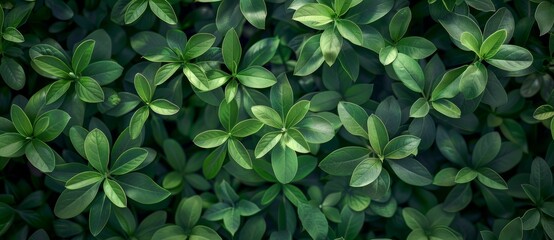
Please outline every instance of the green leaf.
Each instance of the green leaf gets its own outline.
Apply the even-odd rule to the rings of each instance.
[[[267,13],[266,4],[265,6],[265,1],[261,0],[240,0],[240,9],[243,15],[250,24],[259,29],[265,29],[265,20]]]
[[[439,20],[439,22],[445,29],[453,40],[456,45],[464,50],[466,50],[464,46],[460,44],[461,39],[461,35],[465,32],[469,32],[479,42],[479,46],[482,41],[482,32],[477,24],[474,20],[467,16],[454,13],[455,14],[449,14],[448,17]]]
[[[481,42],[477,40],[474,35],[469,32],[463,32],[461,35],[460,40],[461,44],[470,50],[474,52],[480,56],[483,57],[482,53],[480,52],[480,48],[482,48]]]
[[[215,177],[218,173],[220,170],[227,155],[227,145],[222,145],[218,147],[207,156],[202,166],[203,173],[206,178],[207,179],[211,179]]]
[[[3,40],[4,39],[10,42],[19,43],[23,43],[25,40],[24,36],[15,28],[13,27],[6,27],[2,33]]]
[[[222,47],[222,53],[224,62],[227,67],[231,72],[236,73],[241,59],[242,49],[239,38],[234,28],[232,28],[227,31],[223,40]]]
[[[389,65],[390,64],[397,58],[398,54],[398,49],[395,47],[390,45],[383,48],[379,51],[379,59],[381,63],[385,66]]]
[[[363,161],[369,157],[370,151],[369,149],[363,147],[350,146],[336,149],[328,155],[319,163],[319,167],[324,171],[329,174],[336,176],[350,176],[359,163]]]
[[[80,74],[89,64],[91,60],[92,55],[95,45],[95,40],[90,39],[80,43],[75,49],[75,50],[73,54],[72,61],[71,60],[72,67],[76,74]]]
[[[25,73],[21,65],[16,61],[8,56],[4,56],[1,60],[0,67],[0,75],[6,84],[11,88],[15,90],[20,90],[24,87],[26,78]]]
[[[324,61],[323,53],[321,49],[320,41],[321,35],[314,35],[305,41],[303,45],[301,46],[300,51],[296,65],[294,69],[294,75],[301,76],[306,76],[316,71],[321,66]]]
[[[43,142],[37,139],[33,139],[28,143],[26,144],[25,151],[25,155],[32,165],[38,169],[43,172],[51,172],[54,170],[56,163],[56,159],[53,150],[47,145]]]
[[[394,138],[387,143],[383,150],[384,157],[390,159],[401,159],[406,157],[412,154],[416,155],[418,146],[421,141],[421,139],[415,136],[411,135],[403,135]]]
[[[406,87],[415,92],[422,93],[424,88],[424,82],[425,80],[423,71],[419,64],[413,59],[407,55],[402,53],[399,53],[396,58],[392,63],[394,71],[398,77]]]
[[[274,148],[284,135],[280,132],[269,132],[264,135],[258,142],[255,148],[255,154],[256,158],[260,158],[262,157]]]
[[[181,68],[181,64],[177,63],[169,63],[160,67],[157,71],[154,78],[154,84],[157,86],[162,84],[166,81],[172,76],[173,76],[175,72]]]
[[[188,239],[192,239],[192,237],[189,237],[185,231],[181,226],[173,225],[167,225],[163,227],[160,227],[162,228],[156,230],[152,236],[153,239],[164,239],[169,240]]]
[[[229,154],[235,162],[245,169],[252,169],[252,161],[247,149],[244,146],[241,142],[233,138],[230,138],[228,142],[228,148]]]
[[[430,225],[429,221],[426,216],[421,213],[417,210],[413,208],[407,207],[402,210],[402,215],[406,224],[410,229],[414,230],[421,229],[425,229],[429,227]]]
[[[459,87],[459,82],[462,75],[466,69],[465,65],[448,71],[445,73],[440,81],[433,90],[431,96],[431,101],[435,101],[435,100],[443,98],[452,98],[456,96],[460,92]]]
[[[311,28],[322,30],[325,26],[333,21],[333,17],[334,13],[333,9],[325,5],[317,3],[308,3],[296,10],[292,18],[293,20],[298,21],[307,26]]]
[[[445,168],[441,169],[438,173],[435,174],[433,182],[434,185],[448,187],[456,185],[455,179],[457,175],[458,171],[457,169],[449,167],[450,168]]]
[[[468,167],[464,167],[458,171],[455,177],[455,183],[461,184],[466,183],[473,181],[477,177],[479,173],[476,171]]]
[[[505,41],[507,36],[507,31],[503,29],[500,29],[486,38],[480,48],[479,53],[479,54],[482,58],[487,59],[493,57],[499,50]]]
[[[221,145],[226,142],[229,137],[229,133],[219,130],[208,130],[197,135],[193,140],[194,143],[198,146],[204,148],[213,148]]]
[[[266,38],[259,41],[253,44],[246,52],[244,56],[243,60],[241,64],[241,68],[246,68],[253,65],[257,65],[261,66],[269,62],[275,55],[279,46],[280,42],[279,38],[274,37],[270,38]]]
[[[110,174],[115,175],[122,175],[130,172],[134,170],[139,166],[146,160],[148,153],[145,149],[135,147],[129,149],[121,154],[116,160],[110,169]]]
[[[160,202],[169,197],[170,194],[171,193],[157,185],[150,177],[141,173],[133,172],[117,177],[116,180],[121,186],[125,192],[126,196],[133,200],[143,204],[154,204]]]
[[[121,76],[123,71],[123,67],[116,62],[112,60],[102,60],[104,61],[99,61],[91,63],[82,71],[82,75],[90,77],[97,81],[100,85],[104,85],[108,84],[112,82]]]
[[[283,144],[277,144],[271,153],[271,163],[273,171],[277,180],[281,183],[286,184],[291,182],[294,178],[298,170],[298,162],[296,153],[291,149],[287,147]]]
[[[380,159],[376,158],[367,158],[359,163],[356,167],[352,173],[352,177],[351,177],[349,185],[353,187],[362,187],[370,184],[376,180],[379,176],[381,172],[382,168],[382,163]]]
[[[498,132],[491,132],[483,136],[476,142],[474,150],[472,156],[472,162],[474,167],[477,168],[488,165],[498,154],[500,152],[501,144],[501,138]]]
[[[37,133],[35,128],[35,137],[45,142],[51,141],[58,137],[66,127],[68,123],[71,118],[69,114],[61,110],[54,109],[40,115],[37,119],[35,125],[40,121],[44,121],[41,119],[47,119],[49,123],[43,132]]]
[[[459,89],[462,93],[466,99],[472,99],[476,98],[482,94],[486,88],[488,76],[487,70],[483,64],[476,62],[475,64],[469,65],[463,73],[460,79],[459,85]]]
[[[534,110],[533,117],[536,119],[541,121],[546,120],[550,118],[554,117],[554,107],[550,105],[547,104],[539,106],[535,111]]]
[[[523,237],[523,230],[522,221],[520,217],[516,217],[516,218],[509,222],[501,231],[498,239],[522,239]]]
[[[460,118],[461,116],[461,110],[455,104],[448,100],[444,99],[438,99],[438,100],[431,102],[431,105],[435,110],[444,115],[451,118]]]
[[[285,118],[285,128],[289,128],[294,126],[297,124],[305,117],[309,110],[310,106],[310,101],[305,100],[301,100],[294,104],[290,109],[287,114]]]
[[[429,172],[420,162],[412,158],[403,158],[405,159],[393,160],[389,160],[388,162],[392,169],[399,178],[406,183],[416,186],[425,186],[431,184],[433,180],[433,176]]]
[[[328,231],[328,223],[325,215],[321,212],[319,208],[312,205],[312,204],[301,202],[298,206],[298,216],[301,222],[303,227],[313,239],[326,239]]]
[[[552,28],[554,24],[554,20],[552,17],[554,13],[554,4],[550,2],[546,1],[541,1],[539,5],[537,7],[534,14],[534,17],[536,21],[539,28],[540,34],[541,36],[551,31]]]
[[[129,133],[131,137],[131,139],[136,139],[141,133],[144,125],[149,116],[150,111],[149,110],[148,106],[144,106],[135,111],[135,112],[132,116],[129,125]]]
[[[91,166],[97,170],[102,173],[107,173],[107,169],[110,156],[110,148],[109,143],[107,138],[102,131],[96,128],[88,133],[84,141],[84,151],[87,159]]]
[[[359,46],[362,46],[363,42],[363,35],[361,30],[359,26],[355,23],[349,20],[345,19],[340,19],[336,21],[336,26],[339,32],[342,36],[343,37],[348,40],[352,43]]]
[[[216,39],[217,38],[213,35],[208,33],[197,33],[190,38],[186,44],[183,56],[187,59],[193,59],[198,57],[202,55],[210,49],[214,43]]]
[[[232,128],[230,132],[234,137],[246,137],[256,133],[257,132],[263,127],[263,123],[261,121],[254,119],[248,119],[242,121],[238,123],[233,127]]]
[[[405,54],[409,56],[414,59],[423,59],[428,57],[432,55],[436,50],[435,45],[430,41],[422,37],[411,36],[409,37],[405,37],[401,39],[397,42],[396,47],[398,48],[398,52]]]
[[[105,196],[102,192],[99,198],[98,196],[93,202],[90,208],[89,221],[89,228],[93,236],[97,236],[103,230],[107,223],[111,214],[111,209],[112,205],[109,200]]]
[[[167,23],[173,25],[177,24],[177,17],[170,3],[166,0],[148,0],[149,6],[152,11],[158,18]]]
[[[354,1],[350,0],[334,0],[333,3],[333,8],[335,12],[338,16],[341,16],[346,13],[351,6],[353,6],[356,4],[360,4],[358,3],[362,1],[356,1],[354,4],[354,5],[351,3]]]
[[[463,209],[471,202],[473,194],[472,193],[470,184],[459,184],[454,187],[449,193],[446,198],[443,204],[443,210],[450,212],[457,212]]]
[[[415,101],[410,108],[410,117],[417,118],[421,118],[427,116],[428,113],[430,109],[429,103],[428,103],[427,99],[426,99],[422,97]]]
[[[47,55],[42,55],[32,59],[32,63],[39,69],[46,74],[45,77],[54,78],[60,78],[64,79],[71,78],[69,74],[72,70],[63,61],[56,57]]]
[[[93,185],[75,190],[64,190],[61,194],[56,202],[54,209],[55,215],[60,218],[65,219],[73,218],[83,212],[92,202],[97,194],[99,188],[101,184],[101,181]]]
[[[477,177],[479,181],[485,185],[486,186],[495,189],[504,190],[508,189],[508,187],[506,183],[503,179],[498,173],[493,170],[489,168],[481,168],[477,170],[479,173]]]
[[[12,121],[14,126],[18,133],[22,135],[22,136],[29,137],[33,135],[33,127],[27,115],[18,105],[12,104],[10,111],[11,121]]]
[[[175,217],[175,223],[185,229],[192,229],[197,223],[201,216],[202,208],[203,201],[201,197],[197,195],[193,196],[182,200],[181,201],[178,206]]]
[[[342,43],[343,39],[339,33],[335,28],[326,28],[321,35],[320,42],[320,46],[325,62],[330,66],[332,66],[337,58],[342,47]]]
[[[501,45],[498,51],[494,56],[487,59],[486,61],[490,64],[496,67],[506,71],[519,71],[528,68],[533,62],[533,57],[531,53],[526,49],[519,46],[505,44]]]
[[[150,82],[145,76],[140,73],[137,73],[134,78],[134,86],[139,96],[144,102],[149,103],[152,99],[154,92],[154,88]]]
[[[79,97],[83,102],[92,103],[99,103],[104,101],[104,92],[100,85],[99,85],[97,81],[89,77],[83,76],[78,79],[76,84],[75,87],[77,94]]]
[[[179,107],[173,103],[165,99],[157,99],[153,101],[147,106],[149,106],[151,110],[158,114],[167,116],[176,114],[179,110]]]
[[[530,183],[534,186],[538,188],[542,192],[548,192],[552,188],[553,184],[552,174],[548,165],[546,161],[540,158],[535,158],[532,163],[531,168]]]
[[[112,203],[118,207],[123,208],[127,206],[127,199],[125,193],[122,188],[117,182],[110,179],[106,179],[103,183],[103,189],[106,196]]]
[[[411,11],[409,7],[406,7],[399,10],[395,14],[392,18],[389,23],[389,32],[392,39],[392,40],[396,42],[402,38],[406,32],[409,26],[412,16]]]
[[[272,127],[275,128],[282,129],[280,128],[286,127],[285,126],[281,117],[275,110],[269,107],[262,105],[256,105],[258,106],[253,106],[251,109],[254,116],[260,121],[264,124]]]
[[[287,130],[287,131],[284,135],[284,141],[287,147],[291,148],[292,149],[297,152],[304,153],[308,153],[310,150],[308,143],[305,139],[305,137],[296,129],[292,128]]]
[[[260,66],[251,66],[247,68],[238,72],[236,76],[240,83],[248,87],[253,88],[266,88],[274,85],[277,81],[273,73],[266,69]]]
[[[68,180],[65,184],[66,189],[74,190],[89,186],[97,183],[104,179],[104,177],[101,173],[94,171],[84,171],[86,172],[81,172],[77,174]]]
[[[368,137],[368,133],[366,129],[368,116],[367,112],[361,107],[355,104],[347,102],[340,102],[337,108],[339,117],[343,125],[348,132],[354,135],[366,138]]]
[[[140,18],[143,14],[148,6],[148,0],[139,0],[137,1],[133,1],[129,2],[126,8],[124,15],[124,20],[125,24],[130,24],[134,22]]]
[[[240,215],[243,216],[251,216],[255,214],[261,210],[257,205],[247,200],[241,199],[236,206],[237,210],[238,210]]]
[[[367,120],[368,138],[371,146],[373,150],[379,157],[383,157],[385,147],[389,141],[389,136],[386,128],[384,124],[380,118],[376,115],[372,113]]]

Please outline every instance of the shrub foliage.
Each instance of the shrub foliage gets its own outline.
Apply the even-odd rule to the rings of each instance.
[[[0,183],[0,238],[5,239],[341,239],[554,239],[554,188],[551,168],[554,164],[554,3],[550,0],[513,1],[491,0],[136,0],[2,0],[0,11]]]

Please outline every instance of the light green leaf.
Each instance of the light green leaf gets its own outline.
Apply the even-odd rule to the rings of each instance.
[[[275,131],[277,132],[271,132],[267,133],[260,139],[255,148],[255,154],[256,158],[260,158],[267,154],[270,151],[277,145],[283,136],[284,135],[280,132]]]
[[[154,204],[162,201],[167,198],[170,194],[170,192],[164,189],[159,186],[149,177],[141,173],[135,172],[116,177],[117,181],[125,191],[126,196],[140,203],[145,204]]]
[[[436,50],[435,45],[430,41],[422,37],[414,36],[406,37],[401,39],[397,42],[396,47],[398,48],[398,52],[403,53],[415,59],[423,59],[428,57],[432,55]]]
[[[347,102],[340,102],[337,108],[339,117],[343,125],[347,131],[354,135],[359,136],[366,138],[368,137],[368,133],[366,129],[368,116],[367,112],[361,107],[355,104]]]
[[[345,19],[341,19],[336,21],[336,26],[339,32],[344,38],[348,40],[352,43],[359,46],[362,46],[363,42],[363,35],[361,30],[359,26],[355,23],[349,20]]]
[[[107,173],[107,169],[110,156],[110,148],[109,143],[107,138],[101,130],[96,128],[88,133],[84,141],[84,151],[87,159],[91,166],[97,170],[102,173]]]
[[[231,129],[230,133],[235,137],[244,137],[249,136],[256,133],[257,132],[263,127],[263,123],[261,121],[254,119],[248,119],[242,121],[238,123]]]
[[[51,172],[54,170],[56,163],[56,159],[53,150],[47,145],[43,142],[37,139],[34,139],[27,143],[25,149],[25,154],[27,158],[32,165],[38,169],[43,172]]]
[[[397,12],[395,14],[389,23],[389,32],[392,39],[395,42],[399,40],[403,37],[407,30],[409,26],[412,16],[411,11],[409,7],[406,7],[401,9]]]
[[[110,179],[106,179],[103,183],[103,189],[106,196],[112,203],[118,207],[123,208],[127,206],[127,199],[125,193],[122,188],[117,182]]]
[[[401,159],[406,157],[412,154],[416,155],[418,146],[421,141],[421,139],[415,136],[411,135],[403,135],[394,138],[386,145],[383,151],[384,157],[390,159]]]
[[[263,67],[259,66],[252,66],[240,71],[236,76],[240,83],[248,87],[253,88],[266,88],[274,85],[277,81],[277,80],[273,73]]]
[[[334,13],[333,9],[325,5],[317,3],[309,3],[304,5],[297,10],[295,12],[292,18],[293,20],[298,21],[307,26],[311,28],[318,29],[322,30],[324,26],[332,22]]]
[[[90,185],[95,184],[104,179],[104,176],[98,172],[94,171],[84,171],[86,172],[81,172],[77,174],[68,180],[65,184],[66,189],[74,190],[89,186]]]
[[[458,108],[459,107],[450,101],[445,99],[438,99],[438,100],[431,102],[431,105],[435,110],[444,115],[451,118],[460,118],[461,116],[461,110]]]
[[[491,188],[500,190],[504,190],[508,189],[507,183],[504,180],[498,173],[493,170],[489,168],[481,168],[477,170],[479,173],[477,177],[479,181],[485,185],[486,186]]]
[[[63,219],[67,219],[72,218],[78,215],[84,211],[90,204],[94,199],[97,194],[99,188],[102,182],[98,182],[98,183],[82,188],[75,190],[64,190],[61,194],[57,200],[54,208],[54,212],[56,216]]]
[[[540,106],[534,111],[533,116],[536,119],[541,121],[554,117],[554,107],[550,105],[545,104]]]
[[[484,91],[486,87],[488,78],[487,70],[485,66],[479,62],[475,62],[474,64],[468,66],[462,74],[459,84],[459,89],[462,93],[466,99],[472,99],[476,98],[481,95]]]
[[[153,13],[159,18],[163,21],[169,24],[173,25],[177,24],[177,17],[170,3],[166,0],[148,0],[149,6]]]
[[[284,127],[285,126],[281,117],[275,110],[269,107],[262,105],[256,105],[258,106],[253,106],[251,109],[254,116],[259,120],[266,125],[271,126],[271,127],[280,129]]]
[[[15,104],[12,104],[10,111],[11,120],[14,126],[18,133],[22,135],[22,136],[29,137],[33,135],[33,127],[27,115],[23,110],[22,108]]]
[[[305,100],[301,100],[294,104],[290,109],[287,114],[285,118],[285,128],[290,128],[296,125],[297,124],[305,117],[309,110],[310,106],[310,101]]]
[[[467,183],[474,180],[478,175],[479,173],[476,171],[468,167],[464,167],[458,171],[455,177],[455,183],[461,184],[466,183]]]
[[[95,40],[90,39],[80,43],[75,49],[71,62],[73,70],[75,71],[75,74],[80,74],[89,64],[91,60],[93,51],[95,46]]]
[[[352,177],[351,177],[349,185],[353,187],[363,187],[368,185],[375,181],[379,176],[381,172],[382,168],[382,163],[380,159],[376,158],[367,158],[359,163],[356,167],[352,173]]]
[[[376,115],[372,113],[367,120],[368,137],[370,144],[374,151],[379,157],[383,157],[385,147],[389,141],[389,136],[386,128],[384,124],[380,118]]]
[[[143,127],[149,116],[150,112],[148,106],[144,106],[135,111],[135,112],[132,116],[129,125],[129,131],[131,138],[131,139],[135,139],[141,134]]]
[[[320,43],[320,47],[324,58],[326,63],[330,66],[332,66],[337,58],[342,47],[342,43],[343,39],[339,33],[335,28],[326,28],[321,35]]]
[[[222,53],[224,62],[228,69],[235,73],[237,72],[239,64],[241,59],[242,49],[239,38],[234,28],[232,28],[227,31],[223,40],[222,47]]]
[[[266,5],[264,0],[240,0],[240,9],[246,20],[250,23],[255,27],[259,29],[265,29],[265,21],[267,13]]]
[[[234,161],[242,167],[246,169],[252,169],[252,161],[247,149],[244,146],[241,142],[231,137],[228,141],[228,148],[229,154]]]
[[[214,35],[207,33],[198,33],[194,35],[188,40],[188,41],[185,46],[184,55],[185,59],[193,59],[198,57],[202,55],[211,48],[216,39]]]
[[[379,51],[379,59],[381,63],[385,66],[390,64],[395,60],[398,55],[398,49],[395,47],[390,45],[383,48]]]
[[[141,148],[135,147],[129,149],[121,154],[116,160],[110,169],[110,174],[115,175],[122,175],[130,172],[134,170],[143,163],[146,159],[148,155],[148,151]]]
[[[154,88],[148,79],[142,74],[141,73],[137,73],[134,78],[134,83],[135,89],[137,92],[139,96],[144,102],[149,103],[152,99],[152,97],[154,93]]]
[[[420,65],[413,59],[407,55],[402,53],[399,53],[396,58],[392,63],[393,68],[395,73],[405,86],[411,90],[419,93],[423,92],[425,79],[423,71]]]
[[[157,99],[153,101],[148,105],[152,111],[158,114],[166,116],[173,115],[179,112],[179,107],[175,104],[165,99]]]
[[[25,40],[24,36],[15,28],[13,27],[6,27],[2,33],[2,37],[7,41],[17,43],[23,43]]]
[[[421,118],[427,116],[428,112],[429,112],[430,108],[428,101],[424,98],[420,98],[413,103],[410,109],[410,117],[417,118]]]
[[[97,81],[91,78],[86,76],[81,76],[77,81],[75,88],[78,96],[83,102],[92,103],[99,103],[104,101],[104,92],[103,90]]]
[[[533,57],[531,53],[526,49],[519,46],[513,45],[503,44],[499,49],[497,53],[492,57],[486,60],[488,63],[503,70],[508,71],[519,71],[528,68],[533,62]]]
[[[310,150],[310,148],[304,137],[297,129],[292,128],[287,130],[287,131],[284,135],[284,141],[286,145],[286,146],[292,149],[297,152],[304,153],[308,153]]]
[[[306,76],[316,71],[321,65],[324,61],[323,53],[322,53],[320,42],[321,35],[314,35],[304,42],[305,43],[301,46],[300,53],[296,65],[294,69],[294,75],[301,76]]]
[[[221,145],[226,142],[229,137],[229,133],[219,130],[209,130],[201,133],[196,136],[193,140],[194,143],[198,146],[204,148],[213,148]]]
[[[480,45],[480,41],[477,40],[474,35],[469,32],[463,32],[461,35],[460,40],[461,44],[470,50],[474,52],[480,56],[484,56],[480,54],[480,49],[482,46]]]
[[[496,55],[500,48],[503,44],[507,36],[507,31],[503,29],[500,29],[485,39],[480,48],[479,53],[479,54],[482,58],[487,59],[492,57]]]

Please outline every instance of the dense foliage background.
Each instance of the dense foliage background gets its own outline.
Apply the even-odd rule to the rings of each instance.
[[[554,192],[551,168],[554,163],[554,31],[554,2],[550,0],[430,0],[426,1],[388,0],[79,0],[1,0],[0,17],[0,117],[0,239],[361,239],[554,239]]]

